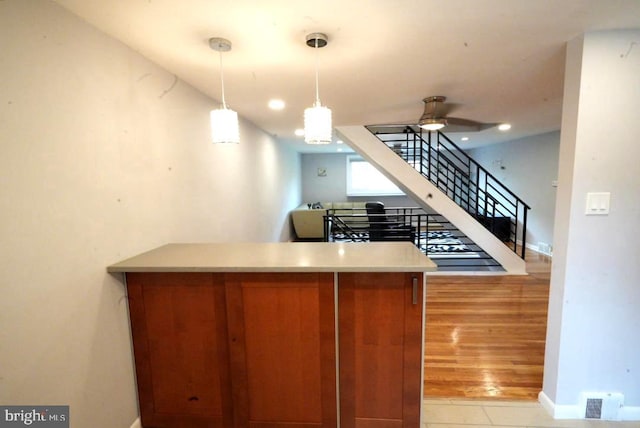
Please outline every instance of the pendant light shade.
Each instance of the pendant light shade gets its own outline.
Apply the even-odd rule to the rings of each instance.
[[[317,103],[312,107],[305,109],[304,116],[305,142],[309,144],[330,144],[332,137],[332,123],[331,110]]]
[[[237,112],[227,108],[222,108],[210,111],[211,133],[213,143],[239,143],[239,134],[238,117]]]
[[[304,116],[304,128],[305,142],[309,144],[327,144],[331,143],[332,137],[332,114],[330,109],[321,105],[319,97],[318,60],[317,52],[316,55],[315,79],[316,93],[316,98],[312,107],[305,109]],[[327,45],[328,39],[326,35],[321,33],[313,33],[306,36],[306,44],[310,47],[317,49]]]
[[[227,107],[225,99],[222,59],[222,52],[226,52],[231,50],[231,42],[222,38],[211,38],[209,41],[210,48],[219,52],[220,64],[220,77],[222,89],[222,107],[211,111],[210,116],[212,143],[239,143],[239,125],[237,113]]]

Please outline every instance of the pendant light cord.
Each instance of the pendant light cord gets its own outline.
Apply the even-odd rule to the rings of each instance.
[[[227,108],[225,98],[224,82],[223,69],[222,55],[222,51],[219,51],[220,72],[220,76],[222,91],[222,105],[225,110]]]
[[[315,57],[316,63],[315,77],[316,89],[316,106],[320,106],[319,91],[319,64],[318,43],[318,38],[315,39],[316,59]]]

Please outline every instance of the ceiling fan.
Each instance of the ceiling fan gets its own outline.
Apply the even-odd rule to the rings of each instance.
[[[404,129],[408,126],[415,128],[419,127],[429,131],[442,130],[447,133],[464,132],[478,132],[495,126],[499,123],[485,123],[467,119],[447,116],[457,106],[454,104],[445,104],[446,96],[431,96],[423,99],[424,105],[424,111],[418,122],[377,125],[367,127],[375,132],[376,128],[388,134],[391,128],[395,128]]]

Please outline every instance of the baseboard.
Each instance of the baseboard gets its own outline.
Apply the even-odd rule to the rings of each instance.
[[[131,428],[142,428],[141,422],[140,418],[137,418],[130,427]]]
[[[556,405],[542,390],[538,396],[538,400],[543,408],[555,419],[585,419],[584,410],[583,406],[577,405]],[[636,406],[625,406],[620,409],[618,416],[620,421],[640,421],[640,407]]]
[[[542,390],[538,395],[538,399],[544,409],[555,419],[584,419],[584,411],[580,405],[558,405],[553,402]]]
[[[544,409],[555,419],[584,419],[584,413],[581,414],[579,405],[556,405],[542,390],[538,396],[538,400]]]
[[[538,395],[538,400],[542,407],[546,410],[549,415],[553,416],[554,412],[555,405],[554,404],[546,394],[542,391],[540,391]],[[130,428],[134,428],[133,426]]]
[[[540,254],[547,255],[545,256],[553,257],[553,253],[551,252],[541,251],[539,247],[539,246],[533,244],[527,243],[526,246],[527,249],[531,250]],[[521,245],[521,241],[518,241],[518,245]]]
[[[640,406],[625,406],[620,409],[620,413],[619,413],[621,421],[640,421]]]

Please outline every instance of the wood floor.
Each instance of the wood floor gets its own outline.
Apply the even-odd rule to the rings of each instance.
[[[549,257],[529,251],[526,259],[529,276],[429,276],[427,291],[424,398],[444,397],[451,398],[491,398],[509,400],[536,400],[542,386],[547,311],[551,262]]]

